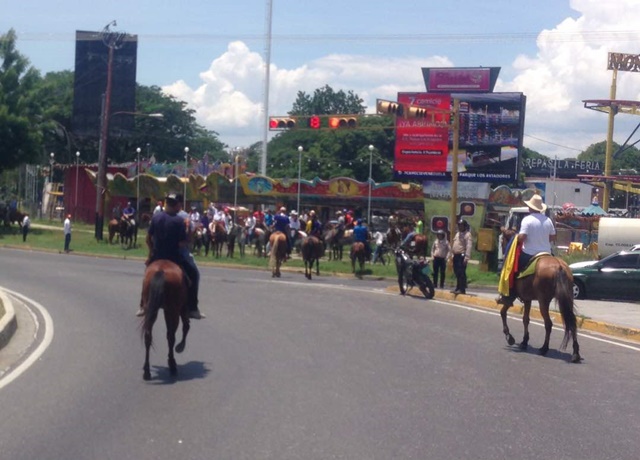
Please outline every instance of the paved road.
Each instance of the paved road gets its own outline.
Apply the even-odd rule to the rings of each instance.
[[[172,459],[176,458],[257,459],[509,459],[635,459],[640,448],[637,394],[639,347],[581,337],[583,364],[567,365],[568,354],[556,350],[563,334],[554,330],[549,357],[506,347],[496,313],[444,302],[384,294],[386,283],[325,278],[307,282],[302,275],[284,273],[282,280],[272,280],[266,272],[203,268],[202,307],[210,318],[194,322],[185,353],[178,357],[180,376],[176,381],[167,376],[163,324],[156,325],[156,347],[152,357],[153,382],[142,382],[143,349],[134,315],[142,271],[141,262],[0,250],[3,264],[0,286],[25,295],[23,309],[36,312],[38,343],[46,342],[46,312],[51,317],[54,331],[50,346],[21,374],[0,389],[0,444],[3,458],[12,459]],[[533,327],[531,343],[541,345],[543,328]]]

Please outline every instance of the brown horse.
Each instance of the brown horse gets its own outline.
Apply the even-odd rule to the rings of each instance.
[[[211,242],[212,252],[213,257],[220,258],[222,255],[222,251],[224,246],[227,241],[227,234],[225,226],[222,221],[215,221],[210,224],[210,230],[209,234]]]
[[[117,238],[116,242],[119,242],[120,234],[120,225],[118,220],[114,218],[115,219],[111,219],[108,223],[108,240],[109,244],[113,244],[114,240],[114,237]]]
[[[359,271],[358,276],[361,277],[364,271],[364,268],[366,256],[366,251],[364,243],[360,242],[354,242],[351,247],[350,256],[352,267],[352,273],[356,274],[356,260],[359,265]]]
[[[576,363],[581,360],[577,338],[577,324],[573,299],[573,277],[571,271],[565,262],[551,255],[543,255],[538,258],[534,274],[523,278],[516,278],[515,285],[515,292],[524,304],[523,322],[524,326],[524,335],[519,347],[526,351],[529,339],[530,308],[533,300],[537,300],[539,304],[539,309],[544,321],[545,329],[545,338],[543,346],[538,350],[543,357],[548,352],[550,335],[553,325],[549,313],[549,306],[553,298],[557,299],[558,305],[565,328],[565,334],[560,349],[565,350],[569,340],[573,339],[573,353],[571,357],[571,362]],[[500,312],[503,325],[503,332],[509,345],[513,345],[515,341],[507,325],[507,312],[510,306],[504,305]]]
[[[305,277],[310,280],[312,279],[312,274],[314,261],[316,265],[316,275],[319,276],[319,259],[324,256],[324,245],[320,239],[314,236],[310,236],[303,239],[301,246],[301,252],[305,267]]]
[[[183,271],[178,265],[168,260],[158,260],[151,263],[147,268],[144,275],[141,305],[144,311],[141,327],[141,331],[146,347],[143,380],[151,380],[149,360],[149,351],[152,345],[152,330],[160,308],[164,308],[164,314],[167,330],[168,350],[169,348],[168,361],[169,371],[172,376],[177,375],[177,366],[174,357],[174,346],[176,339],[176,332],[181,318],[182,320],[182,338],[180,342],[175,348],[176,353],[180,353],[185,349],[186,337],[190,327],[188,311],[186,306],[187,296],[187,288],[183,276]]]
[[[280,268],[282,264],[286,259],[287,253],[287,242],[286,235],[279,231],[271,233],[269,240],[270,246],[270,255],[269,266],[272,271],[272,277],[281,277]]]

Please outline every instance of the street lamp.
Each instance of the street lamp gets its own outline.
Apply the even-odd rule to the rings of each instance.
[[[369,148],[369,166],[368,189],[368,202],[367,221],[367,225],[371,226],[371,204],[372,182],[372,156],[375,149],[374,145],[369,145],[368,150]]]
[[[300,203],[301,183],[301,157],[303,150],[304,150],[302,146],[298,146],[298,174],[297,195],[297,211],[300,215]]]
[[[49,159],[50,167],[50,183],[51,191],[53,191],[52,185],[53,183],[53,168],[55,160],[54,161],[55,155],[52,151],[50,154],[50,161]]]
[[[136,150],[137,157],[136,158],[136,165],[137,163],[136,171],[137,179],[136,202],[136,218],[139,222],[140,218],[140,213],[139,211],[140,205],[140,158],[141,149],[139,146]]]
[[[74,210],[74,214],[77,214],[77,207],[79,178],[79,163],[80,153],[78,150],[76,153],[76,170],[75,191],[75,197]]]
[[[185,162],[184,169],[185,167],[184,175],[185,173],[184,182],[183,205],[183,209],[186,209],[186,203],[187,185],[187,181],[188,177],[187,172],[187,168],[188,164],[187,163],[188,159],[189,147],[185,147],[184,149],[185,155],[184,154]]]
[[[238,210],[237,212],[237,204],[238,182],[238,164],[240,155],[238,153],[240,149],[239,148],[235,148],[235,150],[236,154],[234,160],[235,160],[234,185],[234,206],[233,223],[235,224],[236,222]]]

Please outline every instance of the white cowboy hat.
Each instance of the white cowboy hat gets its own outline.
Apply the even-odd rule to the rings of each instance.
[[[546,211],[547,207],[547,205],[543,203],[542,197],[538,194],[534,194],[530,200],[524,202],[525,205],[534,210],[542,213]]]

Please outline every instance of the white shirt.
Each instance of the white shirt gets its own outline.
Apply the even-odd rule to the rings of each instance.
[[[30,225],[30,220],[28,216],[24,216],[22,223],[22,226],[28,228]]]
[[[71,234],[71,222],[69,218],[66,218],[64,222],[64,224],[63,231],[65,235],[70,234]]]
[[[163,207],[161,205],[158,205],[154,208],[153,215],[159,214],[157,213],[163,212]]]
[[[294,219],[290,219],[290,221],[289,225],[291,230],[300,230],[300,220],[296,218],[294,221]]]
[[[374,236],[376,246],[382,245],[384,241],[385,237],[385,236],[382,232],[378,231],[374,233],[373,238]]]
[[[522,248],[523,252],[529,255],[534,255],[543,252],[551,252],[551,244],[549,240],[550,235],[555,235],[556,232],[552,222],[546,215],[539,213],[531,213],[522,220],[520,234],[525,234],[526,238]]]

